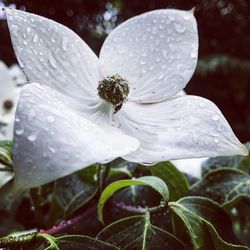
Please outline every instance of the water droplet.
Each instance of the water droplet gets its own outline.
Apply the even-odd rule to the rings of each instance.
[[[212,120],[217,121],[221,118],[220,117],[219,115],[213,115],[211,118]]]
[[[33,38],[33,42],[36,43],[38,39],[38,37],[36,33]]]
[[[22,135],[24,131],[23,129],[19,128],[20,129],[16,129],[15,132],[17,135]]]
[[[54,37],[51,38],[52,43],[56,43],[56,41]]]
[[[31,28],[29,27],[27,27],[26,30],[28,34],[31,32]]]
[[[57,68],[57,64],[55,59],[51,52],[49,54],[49,61],[51,65],[53,68]]]
[[[14,36],[15,36],[19,35],[17,33],[19,29],[17,25],[13,24],[12,26],[11,24],[11,31]]]
[[[27,139],[32,142],[36,140],[37,136],[38,135],[32,134],[28,136]]]
[[[142,65],[145,65],[147,63],[144,61],[140,61],[141,66]]]
[[[47,120],[49,123],[53,123],[55,120],[56,119],[52,116],[49,116],[48,115]]]
[[[193,50],[192,50],[190,54],[191,58],[197,58],[197,50],[195,49]]]
[[[164,77],[164,75],[162,74],[158,76],[158,80],[162,80]]]
[[[216,144],[219,143],[219,139],[217,138],[215,138],[214,141]]]
[[[186,31],[186,27],[183,25],[179,23],[175,23],[174,25],[175,29],[178,33],[182,33]]]
[[[56,153],[56,151],[53,147],[49,146],[49,150],[53,153]]]

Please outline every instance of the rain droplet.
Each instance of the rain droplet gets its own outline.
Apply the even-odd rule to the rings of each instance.
[[[31,32],[31,28],[29,27],[27,27],[26,30],[28,34]]]
[[[183,25],[179,23],[175,23],[174,25],[175,29],[178,33],[182,33],[186,31],[186,27]]]
[[[13,24],[12,26],[11,24],[11,30],[13,35],[16,36],[17,36],[17,33],[19,29],[17,25]]]
[[[220,117],[219,115],[213,115],[211,118],[212,120],[217,121],[221,118]]]
[[[33,38],[33,42],[36,43],[38,39],[38,37],[36,33]]]
[[[51,65],[53,68],[57,68],[56,60],[55,59],[51,52],[49,54],[49,61]]]
[[[55,120],[56,119],[52,116],[49,116],[48,115],[47,120],[49,123],[53,123]]]
[[[216,144],[220,141],[219,140],[218,138],[215,138],[214,141]]]
[[[16,129],[15,132],[18,136],[19,135],[23,134],[24,130],[20,128],[21,129]]]
[[[194,50],[192,50],[190,54],[191,58],[197,58],[197,52],[194,48]]]
[[[32,134],[28,136],[27,139],[32,142],[36,140],[37,136],[38,135]]]
[[[53,153],[56,153],[56,151],[53,147],[49,146],[49,150]]]

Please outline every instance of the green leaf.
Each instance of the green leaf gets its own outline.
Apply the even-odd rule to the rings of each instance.
[[[236,169],[230,168],[223,168],[221,169],[213,170],[203,177],[203,179],[192,186],[190,190],[190,195],[203,196],[211,199],[221,204],[228,201],[232,199],[236,196],[242,194],[249,195],[250,176],[244,172]]]
[[[75,235],[71,235],[67,236],[63,236],[56,238],[57,246],[58,246],[60,250],[115,250],[120,249],[110,244],[87,236]]]
[[[0,159],[5,162],[9,164],[12,164],[12,141],[0,141]]]
[[[65,177],[61,179],[56,182],[55,187],[54,193],[57,200],[64,212],[64,216],[67,216],[71,214],[81,207],[93,198],[97,191],[97,187],[89,184],[83,181],[82,180],[77,174],[72,174],[72,175]]]
[[[232,168],[236,168],[245,172],[248,173],[250,172],[250,156],[242,156],[239,155],[235,156],[227,156],[211,158],[206,161],[202,164],[202,175],[203,175],[214,169],[227,167]],[[243,145],[249,150],[250,153],[250,142],[249,142]]]
[[[168,189],[164,181],[158,178],[158,177],[149,176],[145,176],[137,179],[125,180],[120,180],[112,183],[108,186],[106,187],[102,193],[98,203],[98,218],[103,224],[103,218],[102,211],[104,206],[106,202],[114,193],[120,189],[130,186],[135,185],[146,185],[151,187],[160,194],[163,198],[164,202],[167,202],[169,198],[169,194]]]
[[[170,194],[169,200],[171,201],[175,201],[183,197],[187,192],[189,188],[189,186],[188,182],[186,178],[172,163],[168,162],[164,162],[151,166],[150,168],[152,175],[156,176],[160,178],[167,184],[169,191],[169,196]]]
[[[137,249],[147,250],[151,249],[158,250],[165,249],[169,249],[182,250],[187,249],[184,243],[179,240],[173,235],[151,224],[149,212],[144,215],[134,216],[122,219],[111,224],[103,229],[97,236],[98,239],[108,242],[124,250]]]
[[[7,183],[12,179],[13,179],[14,175],[14,172],[10,171],[0,171],[0,189]]]
[[[245,250],[249,248],[242,246],[229,243],[222,239],[214,227],[208,220],[214,221],[214,217],[209,215],[216,213],[218,206],[214,212],[215,204],[208,200],[201,200],[197,197],[198,198],[192,198],[194,200],[189,200],[190,198],[184,198],[177,202],[171,202],[170,205],[171,210],[179,217],[185,226],[189,236],[191,244],[192,249],[196,250],[200,249],[205,250],[209,250],[213,249],[218,250],[232,250],[236,249]],[[203,206],[207,203],[207,209]],[[197,204],[203,204],[200,208]],[[209,212],[210,208],[213,212],[211,213]],[[177,229],[177,237],[179,236]],[[219,221],[216,225],[218,226]]]
[[[218,203],[213,202],[213,201],[203,197],[186,197],[178,201],[178,204],[180,204],[189,210],[203,219],[211,223],[216,230],[223,239],[229,242],[234,243],[238,243],[238,241],[234,234],[233,229],[232,222],[230,217],[223,209]],[[220,222],[223,221],[223,223]]]

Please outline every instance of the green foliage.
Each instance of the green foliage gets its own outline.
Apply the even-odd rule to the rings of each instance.
[[[168,189],[165,183],[160,179],[156,177],[150,176],[146,176],[136,179],[126,180],[122,180],[111,183],[102,193],[102,194],[98,203],[98,216],[99,220],[103,223],[103,219],[102,212],[104,206],[107,200],[118,190],[122,188],[127,187],[133,185],[146,185],[151,187],[155,190],[163,197],[163,201],[166,203],[167,202],[169,198],[169,194]]]
[[[223,159],[223,165],[217,164],[219,168],[211,170],[198,181],[190,187],[185,176],[169,162],[164,162],[148,167],[120,160],[116,160],[106,165],[94,165],[56,181],[34,189],[11,200],[13,209],[9,211],[2,208],[0,215],[1,228],[0,233],[4,237],[0,239],[0,248],[9,249],[30,249],[34,250],[49,249],[145,249],[170,249],[219,250],[250,249],[250,219],[249,215],[250,205],[250,177],[247,172],[248,166],[248,159],[228,157]],[[31,228],[44,228],[40,232],[29,234],[18,234],[5,236],[11,232],[20,231]],[[6,191],[8,177],[1,179],[2,193]],[[103,215],[107,226],[102,225],[97,219],[103,222]],[[10,171],[3,171],[2,173],[13,173]]]
[[[250,172],[250,156],[244,156],[236,155],[238,156],[219,157],[211,158],[206,161],[202,164],[202,171],[203,175],[214,169],[222,167],[227,167],[236,168],[245,172],[248,173]],[[249,154],[250,152],[250,143],[247,143],[243,145],[249,150]]]
[[[139,249],[143,250],[152,249],[158,250],[159,249],[178,249],[182,250],[186,248],[185,244],[180,241],[173,235],[151,224],[150,219],[150,215],[148,211],[143,215],[139,216],[135,216],[122,219],[111,224],[102,230],[97,236],[97,238],[110,243],[116,246],[120,249]]]
[[[189,186],[188,182],[186,178],[174,165],[169,162],[163,162],[152,166],[151,167],[150,169],[152,173],[152,175],[156,176],[162,179],[167,185],[169,190],[170,196],[169,200],[171,201],[175,201],[183,197],[187,192],[189,188]]]

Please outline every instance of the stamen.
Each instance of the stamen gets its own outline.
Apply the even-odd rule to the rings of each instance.
[[[122,105],[127,99],[127,97],[129,93],[129,82],[117,74],[110,77],[109,76],[100,81],[99,84],[98,89],[97,87],[99,97],[106,101],[111,103],[114,107],[114,113],[121,109]]]

